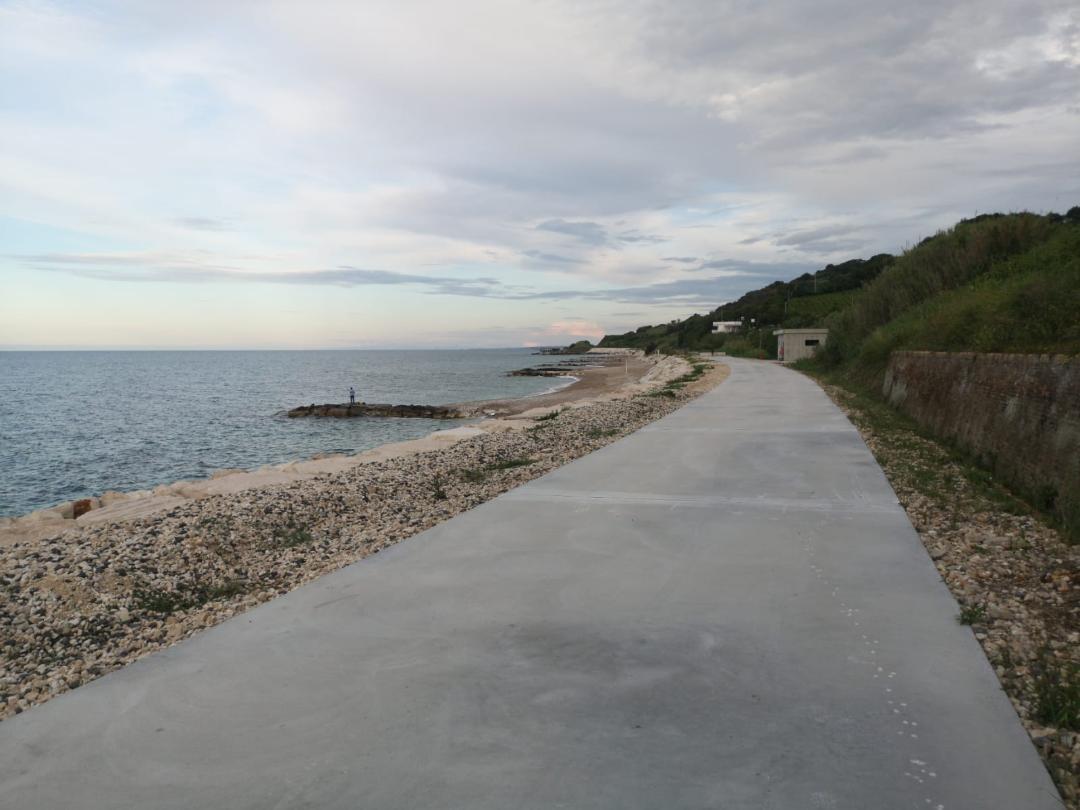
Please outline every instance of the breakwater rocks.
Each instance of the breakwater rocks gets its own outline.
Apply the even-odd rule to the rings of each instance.
[[[161,514],[115,523],[79,526],[47,539],[0,547],[0,717],[16,714],[327,573],[368,556],[613,441],[674,410],[724,377],[724,369],[665,396],[644,395],[568,408],[539,421],[523,420],[526,429],[484,433],[440,450],[363,465],[309,479],[190,501]]]
[[[507,376],[553,377],[560,377],[571,376],[571,369],[554,366],[555,367],[534,367],[515,370],[507,372]]]
[[[591,353],[584,356],[561,360],[557,364],[528,367],[507,372],[507,376],[540,376],[549,377],[572,376],[575,372],[584,369],[621,365],[628,355],[620,355],[604,353]]]
[[[354,405],[344,404],[329,404],[302,406],[289,410],[286,415],[290,418],[315,417],[347,418],[364,417],[388,417],[438,419],[457,419],[466,418],[466,414],[454,407],[421,405],[407,405],[359,403]]]

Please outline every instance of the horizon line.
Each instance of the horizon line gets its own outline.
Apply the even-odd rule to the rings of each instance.
[[[481,346],[469,345],[437,346],[341,346],[287,347],[273,346],[265,347],[207,346],[158,346],[142,347],[120,346],[57,346],[25,345],[0,346],[0,352],[56,352],[131,351],[154,352],[179,351],[191,352],[206,351],[396,351],[458,351],[556,348],[567,344],[559,343],[530,345]]]

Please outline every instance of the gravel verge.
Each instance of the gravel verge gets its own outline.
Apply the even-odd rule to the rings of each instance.
[[[1070,810],[1080,810],[1080,546],[1070,545],[1053,527],[1033,513],[1029,506],[944,444],[924,435],[912,422],[881,403],[825,383],[823,389],[852,420],[885,473],[940,574],[962,608],[957,620],[971,627]]]

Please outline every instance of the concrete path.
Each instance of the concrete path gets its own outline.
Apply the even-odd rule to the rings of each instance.
[[[372,808],[675,808],[1036,810],[1059,807],[1054,788],[970,631],[956,623],[957,610],[884,478],[854,429],[811,381],[773,364],[735,361],[728,382],[660,422],[404,543],[0,725],[0,805],[4,808]]]

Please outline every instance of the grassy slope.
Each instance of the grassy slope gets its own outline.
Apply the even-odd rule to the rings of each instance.
[[[1080,345],[1080,224],[1031,214],[1015,214],[964,222],[908,251],[864,289],[851,305],[825,319],[831,333],[823,362],[829,368],[842,370],[869,387],[879,387],[890,352],[899,349],[954,351],[1044,352],[1077,354]]]
[[[807,326],[818,325],[829,315],[852,306],[861,293],[861,290],[856,289],[846,291],[800,297],[791,299],[788,304],[788,320],[805,320]]]
[[[960,288],[943,292],[912,307],[870,335],[859,352],[858,361],[879,366],[881,357],[897,348],[951,351],[1046,353],[1080,354],[1080,227],[1060,228],[1046,240],[1020,255],[995,263],[987,272]]]

